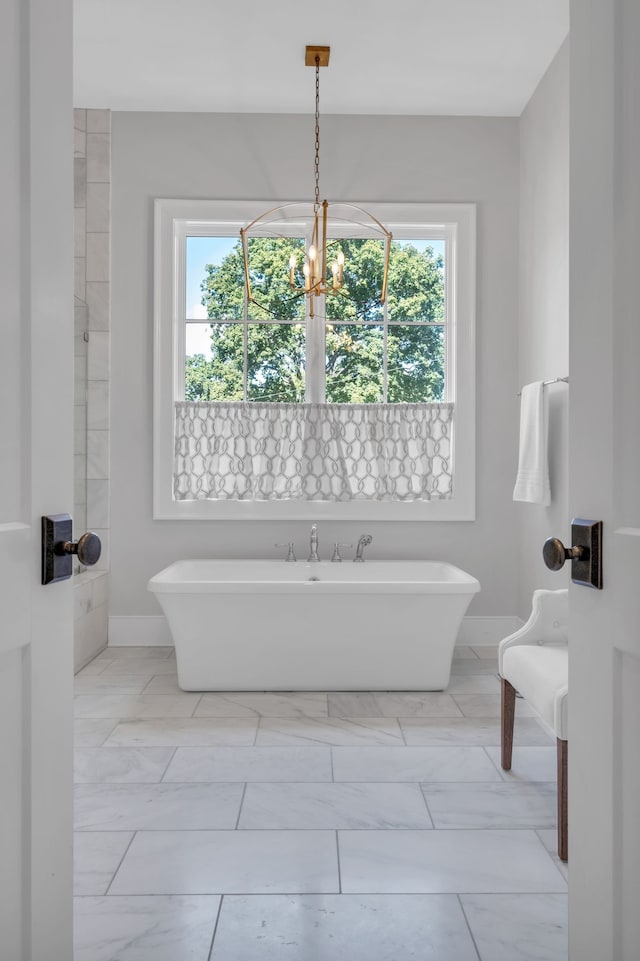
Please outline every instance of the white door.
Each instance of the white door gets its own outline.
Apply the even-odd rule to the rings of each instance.
[[[0,17],[0,337],[0,957],[6,961],[69,961],[72,957],[71,916],[71,716],[73,621],[71,581],[40,587],[40,515],[71,510],[73,492],[73,237],[71,47],[71,5],[69,0],[1,0]]]
[[[637,961],[640,956],[640,131],[640,3],[636,0],[572,0],[571,9],[570,394],[570,506],[575,516],[604,520],[603,591],[572,586],[570,596],[569,882],[570,888],[570,961]]]

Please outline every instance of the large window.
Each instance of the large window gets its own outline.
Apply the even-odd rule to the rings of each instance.
[[[391,250],[387,300],[383,306],[370,295],[382,282],[383,248],[378,240],[343,240],[340,245],[345,261],[345,285],[342,292],[327,297],[323,316],[307,317],[305,298],[290,295],[287,266],[292,255],[301,261],[305,251],[303,238],[264,237],[251,240],[252,285],[259,303],[247,303],[243,282],[243,259],[239,237],[188,235],[185,239],[186,281],[184,313],[185,327],[184,400],[290,402],[313,400],[335,403],[413,403],[443,401],[446,397],[447,318],[446,261],[450,230],[424,227],[422,236],[394,238]],[[315,338],[320,350],[307,351],[307,341]]]
[[[402,519],[472,519],[474,514],[474,391],[475,213],[473,205],[367,205],[393,232],[387,301],[383,306],[371,294],[382,277],[383,254],[381,242],[369,239],[341,239],[348,296],[326,296],[309,317],[306,297],[292,297],[287,278],[290,254],[301,255],[306,239],[301,228],[285,237],[260,237],[251,239],[252,288],[258,303],[247,303],[239,231],[263,204],[156,200],[155,293],[154,502],[156,517],[244,517]],[[419,503],[227,503],[174,501],[171,490],[173,410],[176,401],[359,404],[455,404],[452,458],[456,468],[453,495],[446,501]]]

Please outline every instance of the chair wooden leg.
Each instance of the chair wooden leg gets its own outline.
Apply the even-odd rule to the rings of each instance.
[[[515,689],[505,678],[501,678],[501,765],[504,770],[510,770],[512,761],[513,738],[515,714],[515,703],[516,693]]]
[[[568,741],[557,738],[557,808],[558,830],[558,856],[565,863],[568,859]]]

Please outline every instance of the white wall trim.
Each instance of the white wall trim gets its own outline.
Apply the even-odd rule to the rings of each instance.
[[[456,646],[476,646],[493,645],[523,627],[524,622],[521,618],[515,615],[505,616],[468,616],[464,618],[456,642]]]
[[[108,644],[112,647],[143,646],[174,646],[165,616],[109,616]],[[475,616],[465,617],[456,642],[457,646],[466,645],[480,646],[496,644],[503,638],[518,630],[525,622],[514,614],[508,616]]]

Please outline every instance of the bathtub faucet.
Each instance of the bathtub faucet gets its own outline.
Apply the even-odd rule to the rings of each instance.
[[[318,542],[317,525],[314,524],[311,529],[310,536],[310,553],[308,558],[308,562],[319,562],[318,550]]]
[[[356,554],[353,560],[360,563],[364,562],[363,552],[365,546],[369,545],[373,541],[372,535],[368,534],[360,535],[357,545]]]

